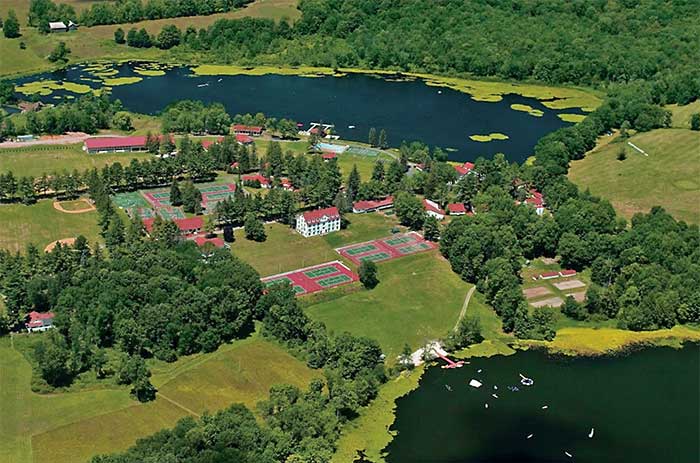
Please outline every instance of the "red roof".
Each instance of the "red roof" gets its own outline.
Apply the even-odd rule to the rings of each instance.
[[[234,162],[229,166],[233,168],[238,168],[239,164],[240,163],[236,161]]]
[[[447,205],[448,211],[452,214],[464,214],[467,212],[465,207],[463,203],[452,203]]]
[[[475,165],[473,163],[469,162],[465,162],[465,163],[459,166],[454,166],[455,169],[461,177],[467,174],[473,169]]]
[[[203,226],[203,218],[198,216],[196,217],[180,219],[174,219],[173,221],[178,227],[181,232],[190,230],[201,229]],[[149,234],[153,228],[154,218],[147,218],[143,220],[144,225]]]
[[[559,276],[559,272],[558,272],[552,271],[554,272],[548,272],[542,273],[538,276],[541,278],[548,278],[555,277]]]
[[[208,140],[203,140],[201,143],[204,149],[207,150],[214,144],[223,142],[224,138],[225,137],[219,137],[216,141]]]
[[[247,135],[238,133],[240,134],[236,134],[236,141],[242,144],[249,144],[254,142],[253,138]]]
[[[542,194],[536,190],[531,188],[530,193],[531,196],[526,199],[524,203],[530,204],[538,208],[544,207],[544,198]]]
[[[281,186],[285,189],[293,189],[293,184],[290,179],[286,178],[281,178],[280,180]]]
[[[267,185],[270,183],[269,179],[258,173],[254,174],[243,175],[241,180],[252,182],[257,181],[262,185]]]
[[[56,315],[52,312],[41,313],[39,312],[33,311],[28,314],[29,318],[29,322],[25,325],[30,328],[40,327],[44,325],[44,320],[52,320]]]
[[[319,209],[311,211],[304,212],[303,215],[304,219],[307,224],[314,224],[320,222],[324,220],[335,220],[340,218],[339,212],[337,207],[328,207],[330,208]]]
[[[323,152],[322,157],[324,160],[328,160],[337,158],[337,154],[332,152]]]
[[[577,274],[577,270],[567,269],[559,272],[561,276],[565,277],[568,276],[572,276]]]
[[[385,207],[389,207],[393,205],[393,195],[381,200],[365,200],[357,201],[353,203],[353,210],[364,211],[377,209]]]
[[[263,127],[259,126],[251,126],[240,124],[235,124],[232,126],[234,133],[242,132],[261,133],[263,129]]]
[[[225,245],[225,243],[223,239],[218,237],[211,238],[207,238],[203,236],[199,236],[195,238],[194,237],[194,242],[200,247],[207,243],[212,243],[215,247],[219,248],[223,248]]]
[[[146,144],[146,136],[129,136],[127,137],[97,137],[85,139],[85,146],[89,149],[124,148],[144,147]]]
[[[423,204],[425,209],[441,215],[445,215],[445,211],[438,206],[437,204],[432,201],[425,199],[423,199]]]

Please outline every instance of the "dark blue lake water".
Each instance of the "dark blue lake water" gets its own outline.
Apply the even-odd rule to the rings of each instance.
[[[680,350],[665,348],[649,348],[628,355],[602,358],[566,358],[552,357],[540,351],[521,352],[514,355],[471,360],[471,364],[456,370],[428,369],[418,389],[398,401],[396,421],[392,429],[398,430],[398,435],[387,448],[389,463],[444,462],[456,463],[533,462],[650,463],[654,462],[697,463],[700,459],[700,345],[688,345]],[[520,384],[520,373],[535,380],[534,385],[528,388]],[[467,385],[473,377],[484,383],[478,390]],[[508,386],[518,386],[519,392],[509,391]],[[593,438],[589,438],[590,428],[595,428]]]
[[[476,102],[469,95],[450,89],[427,86],[422,80],[390,81],[376,76],[351,74],[345,77],[306,77],[281,75],[245,76],[194,76],[187,66],[169,69],[164,76],[140,76],[134,73],[133,65],[125,63],[117,66],[120,74],[112,77],[133,76],[144,77],[139,83],[113,87],[112,96],[120,99],[127,109],[141,113],[154,114],[173,102],[184,99],[223,103],[231,114],[262,112],[268,116],[293,119],[303,123],[318,121],[335,124],[337,133],[344,139],[367,142],[370,127],[386,130],[389,144],[396,147],[403,141],[419,141],[448,150],[451,160],[473,160],[480,156],[490,157],[499,152],[505,153],[510,160],[521,162],[531,155],[535,142],[544,135],[568,124],[557,117],[558,113],[582,113],[576,109],[550,110],[535,99],[506,94],[501,102]],[[89,76],[84,66],[75,66],[65,70],[18,79],[17,83],[46,79],[76,82],[96,87],[100,84],[80,79]],[[483,143],[470,140],[469,135],[483,135],[496,132],[505,133],[510,139]],[[543,117],[537,117],[509,108],[514,103],[526,104],[543,111]],[[65,92],[59,91],[42,99],[52,103]]]

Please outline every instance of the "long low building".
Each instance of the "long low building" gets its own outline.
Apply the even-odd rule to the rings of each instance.
[[[177,226],[182,236],[190,236],[199,233],[202,229],[204,225],[204,219],[200,216],[190,217],[192,218],[174,219],[172,220]],[[146,230],[149,234],[153,231],[154,218],[143,219],[143,223]]]
[[[365,213],[374,212],[379,210],[386,209],[393,207],[393,196],[387,196],[389,197],[379,200],[363,200],[357,201],[353,203],[353,213]]]
[[[84,150],[91,154],[118,152],[146,151],[147,149],[146,145],[147,137],[145,136],[127,136],[123,137],[94,137],[86,139],[84,145]]]

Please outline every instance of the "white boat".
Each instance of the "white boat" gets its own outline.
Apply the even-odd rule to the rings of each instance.
[[[534,435],[535,434],[529,434],[527,437],[527,439],[531,439]]]
[[[471,379],[469,383],[470,386],[476,388],[478,388],[482,386],[482,383],[475,379]]]
[[[222,80],[222,78],[220,78],[216,81],[219,82],[223,81]]]
[[[447,390],[451,392],[452,390],[451,386],[450,386],[446,384],[445,386]]]
[[[591,429],[588,435],[589,438],[593,438],[594,434],[594,428],[591,428]]]
[[[499,398],[497,394],[493,393],[495,394],[492,394],[492,398],[493,397],[497,399]]]
[[[567,457],[572,458],[573,456],[572,454],[566,451],[564,453]]]
[[[209,86],[209,83],[206,83],[202,84],[198,84],[197,87],[205,87]]]
[[[521,377],[521,384],[527,386],[531,386],[534,384],[534,380],[525,376],[521,374],[518,375]]]
[[[545,405],[541,407],[544,411],[545,410],[548,409],[548,405]]]
[[[355,125],[350,125],[349,124],[348,129],[354,129],[355,127]]]
[[[485,403],[485,407],[487,410],[489,406],[488,403]]]

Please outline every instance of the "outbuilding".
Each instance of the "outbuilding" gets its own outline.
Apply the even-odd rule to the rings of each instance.
[[[366,213],[386,209],[393,207],[393,196],[389,196],[385,198],[380,200],[363,200],[357,201],[353,203],[353,213]]]
[[[427,199],[423,199],[423,205],[425,210],[428,215],[434,217],[439,220],[444,219],[445,215],[445,211],[441,208],[440,208],[438,204],[433,201]]]
[[[48,330],[54,327],[53,322],[55,315],[53,312],[40,313],[40,312],[33,311],[28,314],[29,321],[26,322],[25,327],[29,333],[36,332],[43,332]]]
[[[263,127],[259,126],[252,126],[240,124],[232,124],[232,130],[234,134],[239,134],[251,136],[258,136],[262,135]]]

